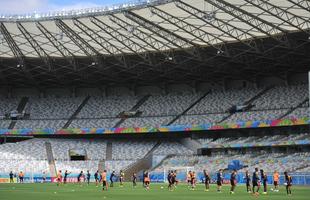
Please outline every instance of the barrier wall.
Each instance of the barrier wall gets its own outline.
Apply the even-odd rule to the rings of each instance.
[[[293,184],[296,185],[310,185],[310,173],[291,173],[293,174],[289,174],[293,177]],[[151,182],[166,182],[165,172],[151,172],[150,174]],[[24,181],[26,183],[42,183],[43,181],[42,176],[37,175],[33,177],[29,176],[25,176]],[[238,184],[244,184],[245,182],[244,178],[244,174],[238,172],[237,179]],[[186,182],[186,173],[178,173],[177,175],[177,179],[182,182]],[[197,179],[198,183],[202,183],[204,181],[204,177],[202,172],[198,172],[200,173],[197,173]],[[68,182],[72,183],[77,182],[77,176],[76,174],[68,177],[67,182]],[[224,184],[229,184],[230,182],[230,174],[228,173],[224,173]],[[272,174],[268,174],[268,184],[272,186],[273,180]],[[9,178],[7,177],[3,177],[5,178],[0,178],[0,183],[9,183]],[[47,177],[45,182],[48,183],[56,182],[55,178]],[[284,179],[284,175],[280,176],[280,185],[283,185],[285,183]],[[212,180],[211,182],[214,183],[216,182],[216,174],[211,174]],[[92,174],[91,181],[91,182],[95,182]],[[14,178],[14,183],[17,183],[18,179]],[[117,180],[119,179],[115,178],[115,182],[119,181]],[[84,178],[80,181],[84,182]],[[108,174],[108,181],[109,179],[109,175],[111,174]],[[142,179],[142,177],[140,177],[140,182]]]
[[[278,127],[286,126],[309,125],[310,123],[310,118],[300,118],[298,119],[281,119],[277,120],[255,121],[251,121],[231,123],[212,124],[192,125],[175,125],[169,126],[147,127],[140,127],[118,128],[111,128],[107,129],[101,128],[93,128],[71,129],[63,129],[59,130],[49,129],[11,129],[0,129],[0,135],[21,135],[25,136],[40,135],[60,135],[83,134],[123,134],[130,133],[134,134],[143,133],[158,133],[181,132],[206,131],[213,130],[239,129],[250,128],[255,128]]]

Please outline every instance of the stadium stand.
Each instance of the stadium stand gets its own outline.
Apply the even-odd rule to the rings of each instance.
[[[48,165],[44,143],[44,141],[40,139],[33,139],[15,143],[9,143],[0,145],[0,171],[3,173],[8,173],[11,171],[17,172],[22,171],[29,173],[41,173],[44,171],[48,172]]]
[[[309,166],[310,162],[308,151],[307,153],[297,153],[293,154],[273,153],[267,155],[269,156],[263,155],[257,156],[257,154],[233,155],[216,155],[211,157],[207,156],[191,156],[193,157],[185,156],[176,156],[169,158],[163,162],[163,164],[155,169],[154,168],[154,172],[164,171],[162,169],[172,169],[176,167],[191,167],[197,171],[202,172],[205,168],[210,172],[215,172],[221,169],[227,169],[227,167],[232,160],[240,160],[244,166],[248,166],[250,167],[245,167],[239,172],[245,172],[246,170],[253,171],[255,167],[262,169],[267,172],[272,173],[276,170],[280,172],[288,171],[290,172],[294,172],[298,169],[303,166]]]
[[[78,107],[81,102],[82,102],[82,98],[67,98],[63,97],[59,98],[48,97],[46,98],[30,98],[26,108],[25,112],[30,114],[30,118],[33,119],[65,119],[69,118]]]
[[[114,126],[117,122],[120,119],[116,118],[108,118],[106,119],[79,119],[73,120],[71,124],[70,124],[68,128],[95,128],[93,127],[102,128],[109,128],[114,127]]]
[[[56,139],[49,139],[48,141],[51,143],[54,156],[55,160],[70,160],[69,151],[69,150],[74,149],[79,149],[86,150],[87,158],[87,159],[94,160],[98,160],[105,159],[106,153],[105,155],[106,149],[106,142],[87,140],[61,139],[62,140]]]
[[[135,160],[110,160],[105,162],[105,169],[109,171],[109,172],[116,171],[114,172],[119,173],[121,169],[122,170],[126,169],[127,167],[135,162]]]
[[[61,171],[67,170],[73,174],[77,174],[81,172],[82,170],[85,174],[86,173],[88,169],[91,173],[93,173],[98,170],[98,167],[99,161],[94,160],[80,161],[57,161],[59,160],[55,161],[56,167],[59,170],[63,170]]]
[[[57,129],[61,129],[64,125],[66,122],[66,120],[59,120],[55,119],[43,120],[45,119],[40,120],[36,119],[38,120],[17,120],[16,124],[14,128],[19,129],[25,128],[38,129],[50,128]]]
[[[295,134],[287,135],[277,135],[269,136],[271,135],[261,136],[256,136],[244,137],[234,138],[226,137],[228,138],[209,139],[211,138],[198,139],[199,142],[204,146],[222,144],[228,145],[232,144],[236,144],[253,143],[258,144],[262,142],[270,143],[286,141],[294,141],[299,140],[310,139],[310,134],[306,133],[302,133],[304,134],[300,134],[294,135]]]
[[[218,91],[213,91],[191,109],[188,113],[189,114],[203,114],[218,113],[222,113],[226,112],[234,105],[242,104],[246,101],[253,97],[260,91],[259,89],[251,88],[247,88],[238,90]]]
[[[302,101],[308,97],[308,85],[302,84],[298,85],[284,86],[280,86],[274,87],[268,91],[255,101],[252,103],[255,105],[252,110],[268,110],[272,109],[275,110],[280,109],[291,108],[296,106]]]
[[[112,159],[115,160],[128,160],[133,159],[135,160],[143,158],[152,148],[156,143],[154,142],[146,142],[148,141],[142,142],[135,142],[123,141],[125,142],[120,141],[116,141],[112,143],[112,150],[113,148],[112,155]]]
[[[81,111],[78,116],[78,118],[98,118],[111,117],[115,117],[124,111],[129,111],[137,102],[139,98],[140,97],[132,96],[114,96],[104,97],[106,98],[96,96],[92,96],[88,102]]]
[[[177,115],[179,114],[183,111],[192,103],[199,98],[202,94],[168,94],[166,95],[152,95],[147,101],[147,102],[140,107],[139,110],[142,111],[142,116],[158,116]]]
[[[20,129],[25,128],[49,128],[60,129],[69,122],[68,128],[111,128],[117,125],[122,118],[122,120],[118,127],[135,127],[167,125],[171,123],[174,125],[199,124],[212,124],[221,122],[230,123],[234,123],[240,121],[271,120],[278,119],[284,116],[288,118],[298,118],[308,116],[307,111],[309,106],[307,100],[307,84],[297,84],[299,85],[281,86],[276,86],[267,90],[263,89],[246,88],[242,89],[232,89],[224,91],[212,91],[199,101],[195,102],[203,95],[199,93],[190,94],[188,93],[182,94],[152,95],[141,102],[137,111],[143,112],[140,115],[121,118],[120,114],[131,110],[139,102],[140,96],[113,96],[107,97],[91,96],[86,103],[71,121],[69,119],[76,111],[83,100],[83,97],[67,98],[69,97],[51,97],[45,98],[31,97],[26,105],[24,112],[30,116],[25,119],[18,119],[14,128]],[[13,100],[6,99],[1,109],[3,113],[8,114],[12,111],[12,108],[17,107],[18,98],[11,99]],[[234,106],[247,104],[251,100],[249,109],[231,113],[230,109]],[[1,119],[0,124],[3,128],[8,128],[11,122]]]
[[[9,126],[11,122],[10,120],[0,120],[0,128],[5,129],[7,129]]]
[[[226,120],[224,121],[230,123],[241,121],[248,121],[255,120],[253,121],[267,120],[271,120],[278,119],[285,114],[288,110],[286,109],[282,109],[278,110],[266,110],[254,111],[240,112],[236,113]]]
[[[106,160],[105,152],[107,147],[107,140],[81,139],[56,139],[44,138],[42,139],[31,139],[16,143],[9,143],[0,145],[0,169],[2,173],[7,173],[12,170],[17,172],[21,170],[28,173],[37,174],[44,172],[49,172],[49,168],[46,155],[45,142],[51,143],[52,148],[55,161],[56,169],[66,170],[71,171],[73,175],[81,171],[85,172],[89,170],[92,172],[98,170],[100,160],[105,160],[104,164],[104,168],[110,171],[115,171],[124,170],[138,160],[144,157],[154,146],[158,142],[152,141],[131,139],[130,141],[109,139],[112,144],[112,160]],[[199,156],[194,152],[178,142],[166,141],[162,141],[152,153],[155,156],[163,156],[163,162],[152,171],[157,173],[170,168],[191,167],[197,171],[202,171],[207,166],[208,170],[214,172],[221,168],[226,169],[232,160],[239,160],[245,167],[238,172],[245,172],[245,170],[252,170],[256,167],[262,168],[270,174],[275,170],[282,172],[286,170],[293,172],[306,172],[310,164],[309,152],[297,152],[293,153],[287,152],[268,152],[268,156],[264,150],[249,150],[246,154],[231,150],[225,151],[221,150],[212,152],[212,156]],[[310,133],[299,134],[264,136],[236,137],[205,138],[197,139],[203,146],[213,148],[212,145],[219,145],[223,144],[228,145],[250,143],[254,141],[258,146],[262,142],[283,142],[310,139]],[[70,149],[82,149],[86,151],[87,160],[79,161],[71,161],[69,153]]]
[[[27,159],[32,160],[46,160],[46,152],[44,144],[44,140],[38,139],[32,139],[24,141],[20,142],[14,143],[9,143],[1,145],[0,146],[1,151],[1,155],[0,155],[2,159],[13,159],[11,158],[18,160],[18,159],[27,160]]]
[[[143,117],[129,118],[125,120],[121,127],[154,127],[162,125],[167,125],[173,118],[173,116],[167,116],[163,117]]]
[[[0,165],[0,171],[5,174],[11,173],[9,172],[12,171],[17,172],[21,171],[31,174],[37,173],[38,174],[42,174],[42,172],[49,172],[48,164],[47,161],[43,160],[14,160],[10,159],[8,160],[0,160],[2,161]]]
[[[162,142],[159,146],[153,153],[155,155],[189,155],[193,154],[193,151],[187,148],[183,145],[177,142]]]
[[[221,121],[224,117],[228,116],[228,113],[219,113],[221,114],[217,114],[199,115],[184,115],[182,116],[172,124],[176,125],[180,125],[193,124],[213,124]]]
[[[4,117],[4,116],[8,114],[12,111],[17,109],[18,104],[19,100],[19,98],[9,98],[1,97],[0,95],[0,116]]]

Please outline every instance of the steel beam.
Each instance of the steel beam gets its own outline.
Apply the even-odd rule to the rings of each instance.
[[[172,56],[171,51],[164,49],[168,45],[159,40],[142,30],[137,27],[132,30],[131,34],[140,40],[145,42],[148,46],[152,48],[157,52],[162,55],[167,59]],[[132,25],[127,22],[124,20],[114,15],[110,15],[109,17],[112,22],[116,24],[123,29],[126,30]],[[175,60],[171,62],[177,63],[175,61]],[[167,47],[170,48],[172,47]]]
[[[130,11],[128,11],[124,12],[124,14],[127,18],[142,26],[160,37],[167,41],[171,44],[180,49],[184,49],[186,53],[190,54],[192,57],[192,59],[202,60],[200,56],[200,52],[196,50],[198,50],[198,45],[176,34],[158,25],[153,22],[142,17]],[[193,50],[189,50],[189,47],[193,47]]]
[[[3,36],[5,40],[9,46],[15,57],[18,60],[19,64],[25,65],[25,57],[22,52],[21,50],[16,43],[8,31],[3,23],[1,21],[0,26],[0,31]]]
[[[308,34],[309,34],[310,25],[309,27],[310,21],[305,18],[303,18],[292,13],[278,6],[276,6],[265,0],[243,0],[250,4],[260,9],[276,18],[277,18],[293,27],[294,27],[299,30]]]
[[[219,44],[225,44],[225,41],[221,38],[213,34],[211,34],[198,27],[198,28],[191,24],[185,21],[178,17],[172,15],[156,7],[150,7],[151,13],[156,15],[167,22],[172,24],[177,27],[181,30],[192,36],[196,40],[198,40],[218,50],[223,50],[219,48],[217,47],[221,45]]]
[[[49,71],[53,70],[52,69],[52,65],[50,57],[46,52],[41,46],[32,36],[24,27],[20,22],[17,22],[17,26],[18,28],[22,34],[33,48],[46,65],[47,66]]]
[[[78,64],[73,53],[68,50],[62,43],[58,41],[56,37],[50,32],[38,21],[36,23],[37,28],[41,31],[41,32],[49,41],[58,51],[68,62],[72,67],[73,65],[74,70],[78,69],[77,68],[77,64]]]
[[[279,27],[274,24],[256,16],[253,14],[242,9],[241,8],[234,5],[223,0],[203,0],[205,1],[212,5],[216,7],[239,20],[257,30],[280,43],[285,47],[289,47],[289,44],[286,36],[287,32],[287,31]]]
[[[56,19],[55,22],[56,25],[75,43],[87,56],[92,57],[100,55],[100,53],[86,41],[75,31],[71,29],[68,25],[61,20],[60,19]]]
[[[289,2],[297,6],[298,7],[307,11],[310,12],[310,1],[308,0],[288,0]]]
[[[122,49],[114,45],[107,39],[101,36],[94,30],[90,28],[78,19],[73,19],[73,23],[85,34],[93,40],[93,42],[94,42],[103,48],[104,50],[108,52],[110,56],[113,56],[122,66],[127,67],[127,63],[126,62],[124,53]]]
[[[238,27],[234,26],[231,24],[221,19],[215,17],[211,20],[209,20],[205,19],[205,12],[194,7],[182,1],[178,0],[176,0],[175,3],[177,7],[193,16],[207,24],[223,33],[225,35],[235,39],[236,40],[242,44],[248,47],[249,47],[249,51],[251,51],[255,53],[259,53],[261,51],[260,50],[254,40],[256,36]]]
[[[148,58],[147,53],[148,49],[147,49],[139,43],[135,42],[127,36],[121,33],[117,30],[106,24],[106,23],[99,19],[95,17],[91,17],[91,22],[93,23],[104,32],[109,35],[116,40],[133,53],[141,58],[148,64],[151,64],[149,59],[148,61]]]

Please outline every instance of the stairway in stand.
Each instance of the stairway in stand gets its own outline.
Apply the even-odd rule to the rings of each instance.
[[[52,147],[50,142],[45,142],[47,157],[47,159],[50,171],[51,177],[56,177],[57,171],[54,158],[53,155]]]

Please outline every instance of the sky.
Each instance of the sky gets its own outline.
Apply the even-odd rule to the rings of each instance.
[[[0,0],[0,14],[25,14],[37,12],[39,13],[43,12],[54,11],[69,10],[76,9],[89,8],[116,4],[129,2],[132,0]]]

